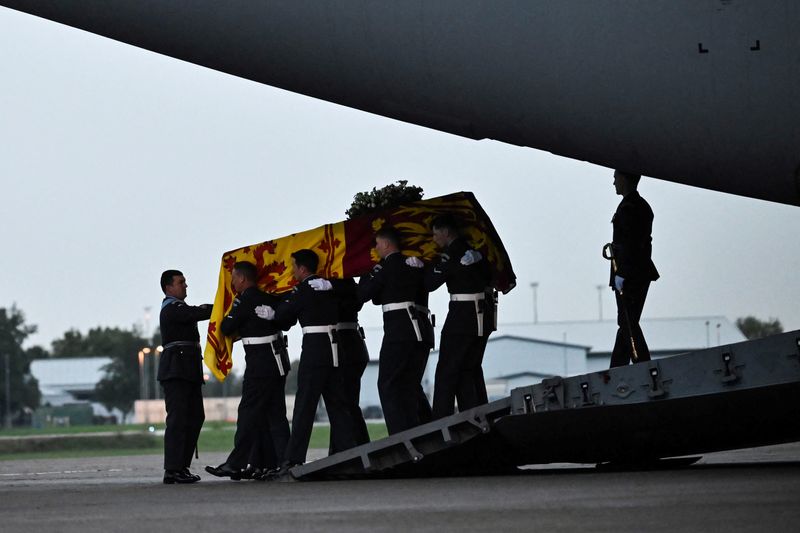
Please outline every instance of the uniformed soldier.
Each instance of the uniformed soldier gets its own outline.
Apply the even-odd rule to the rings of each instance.
[[[239,336],[244,347],[246,365],[244,374],[242,395],[238,409],[237,427],[234,439],[234,448],[225,462],[217,467],[206,466],[206,471],[218,477],[229,477],[233,479],[259,479],[266,470],[275,468],[281,463],[289,437],[289,426],[286,416],[285,393],[285,381],[290,368],[290,364],[282,332],[274,322],[261,319],[255,314],[255,307],[262,305],[276,306],[280,301],[280,297],[260,291],[257,286],[258,273],[255,264],[248,262],[237,262],[232,268],[231,285],[237,295],[230,312],[223,320],[220,327],[224,336]]]
[[[461,236],[457,221],[451,215],[443,215],[434,219],[431,224],[434,242],[441,248],[440,260],[426,271],[426,288],[431,292],[446,283],[450,298],[448,314],[442,330],[438,361],[435,376],[433,407],[433,418],[440,418],[454,414],[456,398],[461,411],[486,403],[487,395],[481,366],[488,337],[494,326],[494,303],[490,286],[491,272],[488,262]]]
[[[633,355],[632,339],[635,346],[638,361],[650,361],[650,353],[639,324],[640,319],[650,283],[658,279],[659,275],[651,258],[652,248],[652,225],[654,217],[651,207],[638,193],[637,188],[641,175],[615,170],[614,175],[615,193],[623,197],[612,219],[613,231],[612,253],[613,258],[610,276],[610,285],[616,295],[618,329],[610,363],[611,367],[627,365],[632,359]]]
[[[389,434],[393,434],[429,421],[431,417],[430,405],[424,393],[421,383],[430,350],[433,346],[433,331],[427,306],[428,294],[425,288],[423,263],[417,257],[407,257],[400,252],[401,240],[399,232],[394,227],[384,226],[375,235],[376,248],[381,260],[370,273],[360,278],[358,289],[359,299],[363,302],[370,300],[383,308],[384,334],[380,352],[378,386],[382,409]]]
[[[212,305],[190,306],[185,303],[188,285],[183,274],[177,270],[167,270],[161,274],[160,284],[165,295],[160,312],[160,330],[162,337],[163,351],[160,357],[157,377],[163,388],[167,414],[164,441],[164,484],[176,484],[193,483],[200,480],[200,476],[192,474],[189,469],[204,419],[202,391],[203,380],[202,359],[197,322],[210,319]]]
[[[342,373],[344,397],[345,403],[344,408],[351,420],[353,431],[350,435],[341,435],[337,428],[331,428],[330,445],[330,454],[369,442],[369,433],[359,403],[360,399],[361,379],[369,361],[369,356],[364,340],[364,331],[358,322],[358,313],[364,304],[358,299],[356,282],[351,278],[330,280],[333,292],[338,301],[338,315],[337,332],[340,372]]]
[[[260,306],[255,310],[261,318],[274,321],[282,327],[287,329],[299,321],[303,332],[302,350],[298,370],[298,385],[293,413],[292,430],[285,454],[283,464],[279,471],[272,473],[271,477],[283,477],[291,467],[305,462],[311,434],[320,397],[324,399],[332,431],[342,431],[344,436],[353,433],[344,410],[343,383],[339,367],[339,360],[336,330],[338,319],[338,305],[328,283],[316,275],[319,259],[313,250],[303,249],[292,253],[292,275],[298,283],[290,294],[275,309],[271,306]]]

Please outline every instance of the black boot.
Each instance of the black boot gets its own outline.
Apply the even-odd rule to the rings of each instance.
[[[225,462],[217,467],[206,466],[205,471],[217,477],[228,477],[233,480],[238,480],[242,479],[242,470],[231,467]]]
[[[290,471],[293,467],[301,465],[297,463],[286,461],[278,468],[267,471],[262,477],[263,480],[272,481],[293,481],[294,479]]]
[[[196,474],[192,474],[188,468],[184,468],[182,472],[187,475],[191,477],[195,478],[196,481],[200,481],[201,479],[201,477],[200,476]]]
[[[199,476],[194,476],[187,471],[177,470],[165,470],[163,481],[164,484],[187,484],[199,481]]]

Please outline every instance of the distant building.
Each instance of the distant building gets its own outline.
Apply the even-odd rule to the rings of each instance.
[[[589,348],[584,346],[519,337],[493,335],[488,341],[483,367],[490,399],[497,399],[507,396],[512,388],[535,383],[546,377],[584,372]],[[371,360],[362,378],[360,405],[367,415],[378,412],[381,404],[377,386],[378,370],[378,361]],[[428,396],[432,398],[436,365],[438,361],[438,351],[434,351],[430,354],[422,385]],[[379,348],[369,352],[373,358],[379,355]]]
[[[109,411],[99,402],[94,401],[94,392],[95,386],[105,375],[104,367],[112,362],[110,357],[85,357],[83,358],[66,358],[38,359],[31,362],[31,374],[37,379],[41,395],[40,405],[56,407],[78,404],[87,404],[91,406],[94,415],[104,417],[114,416],[122,423],[122,413],[118,410]]]
[[[482,368],[491,400],[507,396],[513,388],[540,382],[543,378],[559,375],[563,376],[586,373],[586,362],[588,358],[589,346],[508,335],[495,332],[488,339]],[[423,387],[430,398],[433,396],[436,366],[438,362],[439,351],[431,352],[423,381]]]
[[[490,336],[485,354],[483,368],[490,400],[507,396],[513,388],[540,382],[544,378],[557,375],[568,376],[600,371],[608,368],[617,328],[615,320],[595,321],[576,321],[500,324],[497,331]],[[652,355],[655,359],[713,346],[746,341],[745,337],[733,323],[723,316],[642,319],[641,324]],[[366,328],[366,342],[372,359],[362,379],[361,398],[361,409],[373,411],[381,405],[377,389],[378,359],[383,328]],[[422,387],[432,397],[438,351],[431,352]]]
[[[568,376],[600,371],[608,368],[617,330],[616,320],[600,320],[500,324],[498,330],[491,335],[487,344],[483,368],[490,400],[507,396],[513,388],[538,383],[544,378],[556,375]],[[652,355],[655,359],[708,347],[745,341],[745,337],[734,324],[724,316],[707,317],[643,318],[640,323]],[[380,400],[377,387],[378,361],[383,334],[383,327],[367,327],[365,331],[365,340],[371,359],[362,378],[360,405],[368,417],[380,417]],[[432,397],[438,352],[432,350],[423,380],[423,388]],[[292,359],[298,358],[301,344],[299,329],[293,328],[289,351]],[[234,352],[235,370],[240,373],[244,367],[243,355]]]
[[[655,359],[709,347],[745,341],[745,337],[735,325],[723,315],[703,317],[654,318],[643,318],[640,324],[652,356]],[[507,335],[526,338],[532,338],[589,346],[585,372],[593,372],[608,368],[617,330],[616,319],[600,321],[596,320],[530,323],[501,324],[493,336]],[[583,373],[576,368],[567,375]]]

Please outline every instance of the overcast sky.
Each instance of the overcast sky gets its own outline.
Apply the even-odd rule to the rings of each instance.
[[[501,300],[500,322],[532,321],[532,282],[538,282],[539,321],[598,319],[598,286],[607,282],[608,265],[599,252],[611,236],[610,219],[618,203],[609,169],[495,141],[473,141],[380,117],[250,82],[26,15],[0,8],[0,178],[2,182],[0,308],[16,304],[39,330],[27,344],[47,345],[70,328],[142,325],[146,306],[157,310],[162,297],[157,277],[166,268],[182,268],[188,279],[190,304],[213,301],[222,252],[343,219],[354,193],[401,179],[424,188],[426,198],[463,190],[474,191],[502,237],[518,277],[518,287]],[[663,278],[652,285],[644,314],[650,317],[725,315],[732,320],[745,315],[779,318],[787,329],[800,329],[800,260],[800,209],[644,178],[639,189],[654,209],[654,260]],[[606,288],[601,293],[606,319],[614,312],[613,294]],[[361,317],[368,326],[380,325],[380,314],[370,310]],[[443,317],[445,301],[439,296],[432,305]]]

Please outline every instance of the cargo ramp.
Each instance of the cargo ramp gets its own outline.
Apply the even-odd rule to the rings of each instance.
[[[515,471],[519,466],[560,462],[647,465],[664,458],[789,442],[800,440],[800,330],[760,339],[705,349],[647,362],[567,378],[553,377],[535,385],[513,389],[510,396],[439,420],[296,467],[290,471],[294,479],[303,480],[372,477],[419,477],[443,475],[501,474]]]

